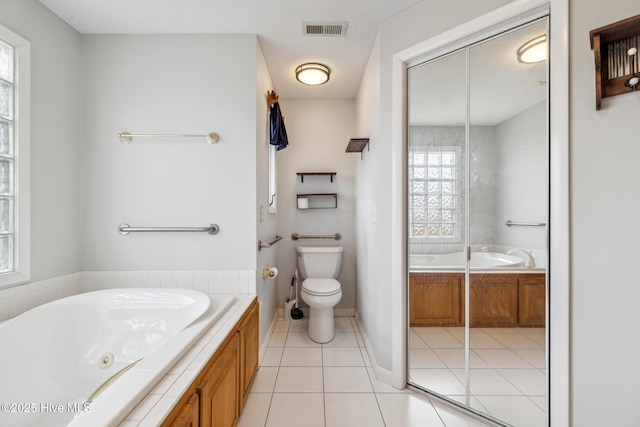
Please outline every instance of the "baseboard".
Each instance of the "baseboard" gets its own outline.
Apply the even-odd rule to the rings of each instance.
[[[268,349],[268,346],[274,330],[275,330],[276,324],[278,320],[279,316],[281,316],[281,309],[277,310],[265,336],[264,340],[260,347],[259,354],[259,365],[260,367]]]
[[[399,388],[393,385],[393,381],[394,377],[392,371],[382,368],[378,365],[375,356],[375,354],[372,350],[372,348],[367,336],[364,328],[360,320],[358,313],[356,311],[354,317],[358,326],[359,330],[370,360],[372,369],[377,380],[397,389]],[[403,389],[407,387],[403,387]]]
[[[355,308],[335,308],[334,311],[334,316],[339,317],[354,317],[356,312],[355,313]],[[303,306],[301,309],[305,317],[308,318],[309,316],[309,308]],[[280,307],[277,311],[279,317],[284,317],[284,308]]]

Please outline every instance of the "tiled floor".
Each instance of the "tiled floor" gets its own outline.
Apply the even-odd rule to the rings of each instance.
[[[366,350],[354,319],[346,317],[336,317],[336,336],[330,343],[321,345],[310,340],[307,334],[308,319],[288,321],[282,319],[278,321],[262,364],[257,374],[238,426],[243,427],[379,427],[478,427],[486,425],[466,416],[444,404],[408,390],[398,390],[376,380]]]
[[[471,328],[470,333],[470,374],[471,406],[475,409],[519,427],[542,427],[546,425],[545,417],[546,403],[545,328]],[[410,376],[413,382],[460,402],[465,402],[464,337],[464,327],[412,327],[410,334]]]

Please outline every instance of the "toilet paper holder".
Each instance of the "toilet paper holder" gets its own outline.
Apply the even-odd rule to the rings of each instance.
[[[277,277],[278,273],[278,269],[267,264],[267,266],[263,268],[262,273],[262,278],[264,279]]]

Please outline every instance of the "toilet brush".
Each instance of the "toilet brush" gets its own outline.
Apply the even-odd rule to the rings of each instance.
[[[294,300],[293,300],[295,303],[291,310],[291,318],[297,320],[298,320],[303,318],[303,314],[302,310],[298,308],[298,289],[297,285],[298,279],[298,272],[296,269],[293,277],[292,282],[292,283],[295,287],[295,294],[296,296]]]

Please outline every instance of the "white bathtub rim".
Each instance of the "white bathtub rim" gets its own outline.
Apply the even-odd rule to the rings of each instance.
[[[190,349],[205,332],[226,312],[236,299],[234,295],[210,295],[210,298],[222,303],[220,311],[215,309],[216,304],[212,304],[206,312],[178,334],[165,343],[161,348],[142,359],[137,365],[107,388],[89,407],[89,411],[78,415],[66,426],[73,427],[92,427],[97,425],[116,426],[136,407],[171,370],[174,366]]]

